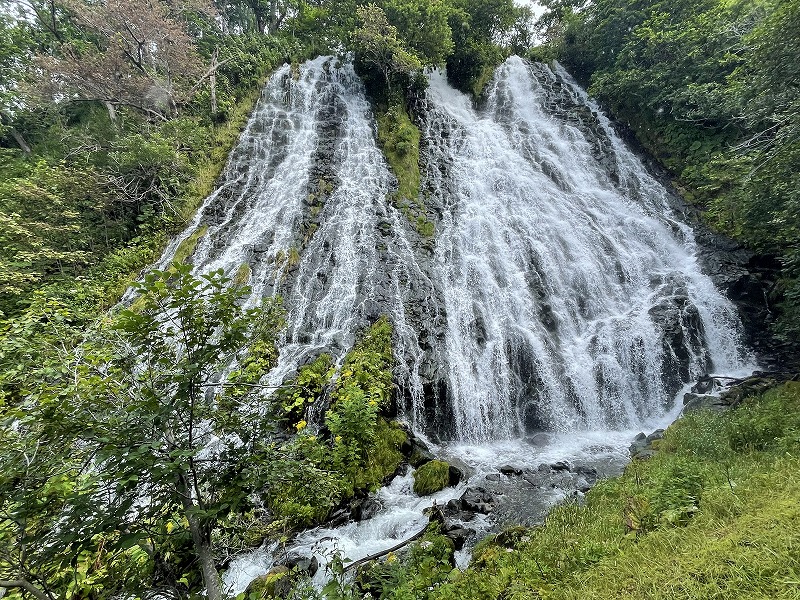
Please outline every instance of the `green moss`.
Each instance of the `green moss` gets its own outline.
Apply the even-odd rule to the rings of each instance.
[[[414,484],[413,489],[415,493],[421,496],[429,495],[439,491],[448,486],[449,482],[449,465],[446,461],[434,460],[423,465],[416,470],[414,474]]]
[[[496,69],[496,65],[483,65],[478,76],[474,80],[471,91],[475,98],[480,98],[486,87],[493,77]]]
[[[185,263],[194,252],[200,239],[208,232],[208,225],[204,225],[197,228],[194,232],[181,242],[175,252],[173,260],[180,263]]]
[[[542,527],[527,531],[515,529],[510,548],[494,540],[477,547],[472,566],[454,581],[440,585],[428,598],[487,598],[614,599],[632,597],[662,599],[733,598],[798,598],[800,530],[800,383],[789,383],[760,397],[747,400],[741,409],[722,415],[699,413],[684,417],[668,429],[657,454],[650,460],[631,463],[622,477],[602,482],[587,494],[585,505],[565,504],[553,510]]]
[[[237,270],[232,279],[232,285],[237,286],[241,286],[245,285],[249,282],[252,275],[252,271],[248,263],[243,263]]]
[[[356,487],[363,489],[375,490],[385,483],[398,469],[404,458],[400,449],[407,439],[407,434],[398,423],[378,417],[375,427],[374,437],[372,442],[367,449],[366,455],[365,466],[356,479]]]
[[[283,597],[286,594],[280,594],[291,589],[291,585],[292,573],[286,566],[279,566],[273,568],[268,574],[254,580],[247,588],[244,596],[246,600],[265,600],[269,598]]]
[[[421,134],[418,128],[411,120],[403,105],[394,105],[378,116],[378,138],[385,156],[398,180],[397,198],[414,201],[419,195],[420,186],[419,147]]]
[[[419,165],[421,133],[401,104],[395,104],[378,115],[378,139],[382,150],[390,167],[398,180],[398,188],[393,197],[393,201],[419,233],[426,237],[433,237],[434,225],[426,218],[425,205],[420,195],[420,184],[421,178]]]

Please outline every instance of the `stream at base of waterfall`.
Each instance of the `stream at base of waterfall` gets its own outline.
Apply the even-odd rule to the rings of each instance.
[[[362,522],[304,532],[290,543],[291,550],[327,560],[334,551],[354,560],[392,546],[418,532],[427,521],[423,509],[459,497],[467,486],[485,486],[497,499],[493,512],[468,526],[478,533],[509,523],[534,523],[571,491],[526,476],[563,461],[568,471],[610,476],[624,468],[631,439],[638,431],[658,428],[676,417],[675,398],[703,374],[748,375],[756,366],[741,342],[736,308],[717,291],[698,265],[693,230],[682,221],[671,195],[621,141],[602,112],[558,65],[547,66],[512,57],[499,67],[478,109],[439,72],[430,73],[426,105],[421,112],[421,199],[436,234],[427,239],[415,229],[392,199],[395,181],[376,142],[376,122],[362,84],[350,63],[323,56],[301,66],[296,74],[287,66],[274,73],[214,192],[204,203],[190,227],[169,246],[158,268],[167,266],[183,241],[204,227],[192,258],[195,274],[222,268],[233,278],[246,264],[253,292],[245,304],[256,305],[265,296],[280,294],[289,313],[278,365],[263,383],[278,386],[320,352],[330,353],[340,364],[359,333],[382,313],[392,320],[400,414],[414,432],[428,436],[435,454],[460,466],[469,480],[424,499],[413,494],[411,469],[375,494],[381,511]],[[278,557],[271,545],[233,560],[224,578],[229,592],[240,593],[252,579],[268,572]],[[512,473],[497,473],[506,464]]]

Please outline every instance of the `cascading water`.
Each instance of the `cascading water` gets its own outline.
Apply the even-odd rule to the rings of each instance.
[[[426,190],[442,210],[435,257],[435,279],[441,283],[447,320],[446,351],[450,409],[455,417],[455,439],[490,440],[518,436],[526,430],[624,429],[663,412],[680,387],[711,368],[740,372],[746,363],[739,348],[736,312],[700,271],[694,258],[691,231],[675,222],[668,205],[668,195],[618,139],[606,120],[563,73],[513,57],[497,70],[484,111],[476,111],[468,98],[452,89],[440,73],[432,74],[427,117]]]
[[[362,85],[351,66],[323,56],[294,70],[286,65],[273,76],[223,174],[221,186],[206,201],[188,230],[171,244],[158,267],[164,268],[195,239],[192,259],[196,273],[219,269],[252,285],[249,306],[274,293],[283,296],[289,320],[277,367],[265,383],[278,385],[314,356],[326,351],[341,360],[361,330],[381,314],[388,314],[394,327],[395,374],[412,428],[455,441],[436,447],[444,457],[464,460],[478,482],[508,461],[533,470],[539,462],[568,459],[595,465],[602,474],[620,468],[633,428],[653,426],[682,386],[710,369],[732,373],[747,371],[748,356],[738,343],[736,312],[697,267],[691,230],[673,217],[668,194],[617,137],[606,118],[563,71],[512,58],[499,68],[482,110],[447,84],[442,74],[432,73],[422,143],[423,195],[437,230],[434,240],[423,240],[388,199],[394,182],[375,140],[375,122]],[[446,502],[464,488],[450,489],[426,500],[413,495],[409,472],[377,496],[384,509],[367,522],[303,534],[295,549],[323,558],[337,546],[354,559],[404,540],[427,520],[421,511],[433,501]],[[234,594],[273,565],[270,547],[233,561],[225,581]],[[558,495],[505,490],[515,519],[537,520]],[[519,441],[526,431],[551,431],[544,446]]]
[[[202,206],[191,227],[168,248],[158,267],[166,268],[187,239],[201,231],[192,259],[195,274],[220,269],[233,278],[247,276],[253,290],[245,305],[257,305],[265,295],[281,294],[288,313],[288,329],[280,345],[279,364],[269,376],[268,385],[279,385],[309,359],[325,351],[342,358],[358,333],[381,313],[388,313],[393,323],[399,376],[409,397],[420,397],[422,386],[417,373],[421,357],[414,328],[406,321],[405,310],[412,292],[427,285],[427,277],[417,264],[410,238],[413,231],[402,215],[387,202],[392,176],[375,142],[374,120],[361,83],[350,64],[339,65],[331,57],[319,57],[293,72],[288,65],[278,70],[267,85],[261,99],[226,167],[221,186]]]

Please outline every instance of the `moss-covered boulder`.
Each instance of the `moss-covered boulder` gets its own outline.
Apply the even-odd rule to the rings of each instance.
[[[447,462],[439,460],[433,460],[421,466],[414,474],[414,484],[413,488],[414,492],[421,496],[430,495],[443,489],[449,485],[450,481],[450,466]]]
[[[291,592],[295,582],[292,571],[286,566],[280,565],[272,568],[269,573],[256,579],[249,584],[245,592],[245,598],[248,600],[265,600],[269,598],[286,598]]]

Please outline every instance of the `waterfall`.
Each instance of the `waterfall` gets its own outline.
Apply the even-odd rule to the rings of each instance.
[[[221,268],[232,277],[248,278],[253,290],[245,304],[256,305],[266,296],[281,295],[289,316],[277,366],[267,377],[269,385],[279,385],[321,352],[331,353],[340,363],[359,333],[381,314],[388,314],[393,324],[399,406],[415,431],[440,435],[436,455],[464,465],[483,486],[500,464],[512,462],[533,471],[541,464],[566,459],[597,467],[603,475],[617,472],[627,460],[627,446],[639,428],[659,426],[678,390],[707,371],[746,372],[752,359],[739,343],[737,312],[698,267],[692,230],[681,222],[669,194],[616,135],[607,118],[564,71],[512,57],[499,68],[480,108],[433,72],[422,122],[422,197],[436,232],[432,239],[422,238],[390,200],[396,183],[376,143],[376,124],[362,84],[351,65],[323,56],[294,70],[287,66],[275,72],[226,167],[217,191],[204,202],[191,226],[170,245],[158,267],[165,268],[185,244],[200,236],[192,256],[195,274]],[[466,483],[424,499],[413,494],[410,470],[379,492],[380,513],[362,522],[306,532],[293,541],[293,550],[324,562],[339,549],[354,560],[402,541],[427,523],[426,507],[458,497]],[[273,545],[236,558],[225,576],[225,586],[234,595],[274,565]],[[533,488],[520,479],[503,487],[507,505],[537,519],[563,495]],[[547,430],[528,443],[523,434]],[[484,531],[491,526],[488,519],[472,526]],[[320,569],[316,582],[320,586],[327,575]]]
[[[287,64],[271,77],[247,126],[229,160],[217,191],[206,200],[188,230],[170,245],[158,266],[166,269],[184,241],[200,228],[204,228],[192,257],[194,274],[223,269],[230,278],[247,276],[252,290],[244,305],[255,306],[266,296],[281,295],[288,314],[288,328],[280,344],[279,365],[268,375],[267,385],[280,385],[301,366],[325,351],[342,360],[358,333],[384,312],[390,316],[395,330],[394,350],[398,360],[398,377],[408,397],[419,398],[423,392],[418,370],[422,358],[415,329],[404,314],[411,295],[428,286],[427,276],[415,262],[413,229],[388,200],[394,179],[376,144],[374,119],[361,82],[350,64],[339,64],[332,57],[320,57],[293,71]]]
[[[498,70],[480,110],[468,98],[448,85],[442,73],[431,73],[422,134],[423,197],[437,229],[434,240],[423,240],[389,198],[396,183],[376,143],[376,123],[362,84],[350,64],[322,56],[295,69],[285,65],[272,76],[223,173],[218,189],[204,202],[190,227],[170,245],[158,266],[164,269],[186,243],[197,241],[191,258],[195,274],[221,268],[232,278],[247,279],[253,289],[245,304],[256,305],[266,296],[282,295],[289,319],[277,366],[267,377],[269,385],[279,385],[323,351],[341,361],[361,330],[381,314],[388,314],[394,326],[395,376],[407,419],[415,429],[466,442],[510,439],[538,429],[559,432],[631,428],[663,413],[681,387],[708,371],[741,372],[750,360],[739,341],[735,308],[717,292],[696,262],[692,232],[673,211],[669,194],[621,141],[602,112],[562,70],[511,57]]]
[[[488,440],[512,437],[529,430],[625,429],[664,412],[679,388],[709,370],[742,371],[747,360],[738,341],[738,322],[734,307],[715,290],[696,264],[691,230],[676,221],[669,206],[669,195],[617,137],[607,120],[565,73],[512,57],[498,69],[483,110],[476,110],[469,99],[449,86],[441,72],[431,75],[427,116],[425,189],[441,212],[434,265],[435,277],[442,287],[447,324],[446,347],[448,404],[454,418],[456,439]]]

